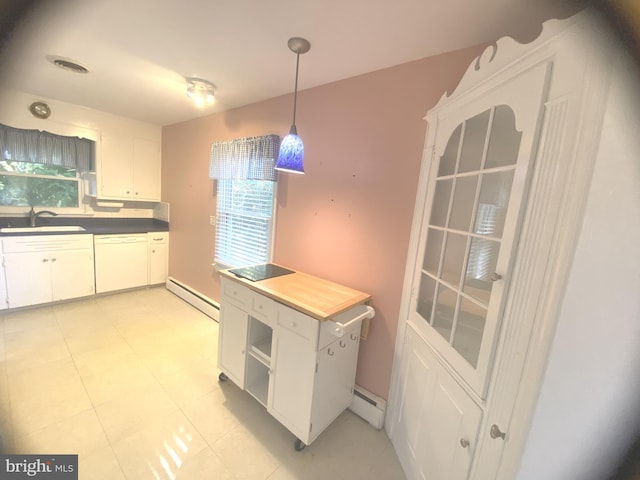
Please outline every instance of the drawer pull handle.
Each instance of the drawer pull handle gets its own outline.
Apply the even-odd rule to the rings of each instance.
[[[52,258],[51,260],[52,262],[56,262],[56,258]]]
[[[41,261],[44,263],[48,262],[48,260],[49,259],[45,258]]]
[[[331,352],[333,351],[329,348],[327,351],[328,355],[330,356],[334,356],[335,354],[335,352]]]
[[[350,335],[351,340],[355,341],[356,340],[358,339],[358,336],[352,333]]]
[[[346,344],[341,340],[340,339],[339,344],[341,348],[345,348],[346,346]]]

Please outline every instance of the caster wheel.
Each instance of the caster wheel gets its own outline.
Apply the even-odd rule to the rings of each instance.
[[[302,451],[306,446],[300,439],[296,439],[294,443],[294,449],[297,451]]]
[[[218,377],[219,379],[219,381],[224,382],[228,379],[227,375],[225,373],[221,372]]]

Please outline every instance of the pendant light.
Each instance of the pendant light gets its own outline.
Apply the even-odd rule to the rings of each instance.
[[[289,134],[285,136],[281,143],[275,169],[287,172],[303,174],[304,170],[303,161],[304,149],[302,141],[298,135],[295,123],[297,98],[299,55],[310,51],[310,44],[305,38],[293,37],[288,40],[288,48],[296,54],[296,70],[294,96],[293,111],[293,119],[291,128]]]

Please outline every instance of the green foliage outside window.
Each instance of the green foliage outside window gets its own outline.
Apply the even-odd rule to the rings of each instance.
[[[65,167],[24,162],[16,162],[0,161],[0,205],[7,206],[69,207],[74,208],[79,206],[79,188],[76,170]]]

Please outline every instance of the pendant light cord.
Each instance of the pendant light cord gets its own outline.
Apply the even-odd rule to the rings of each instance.
[[[293,120],[292,125],[295,127],[297,99],[298,77],[299,61],[300,54],[298,52],[296,55],[296,69],[295,80],[294,95],[293,116]]]

